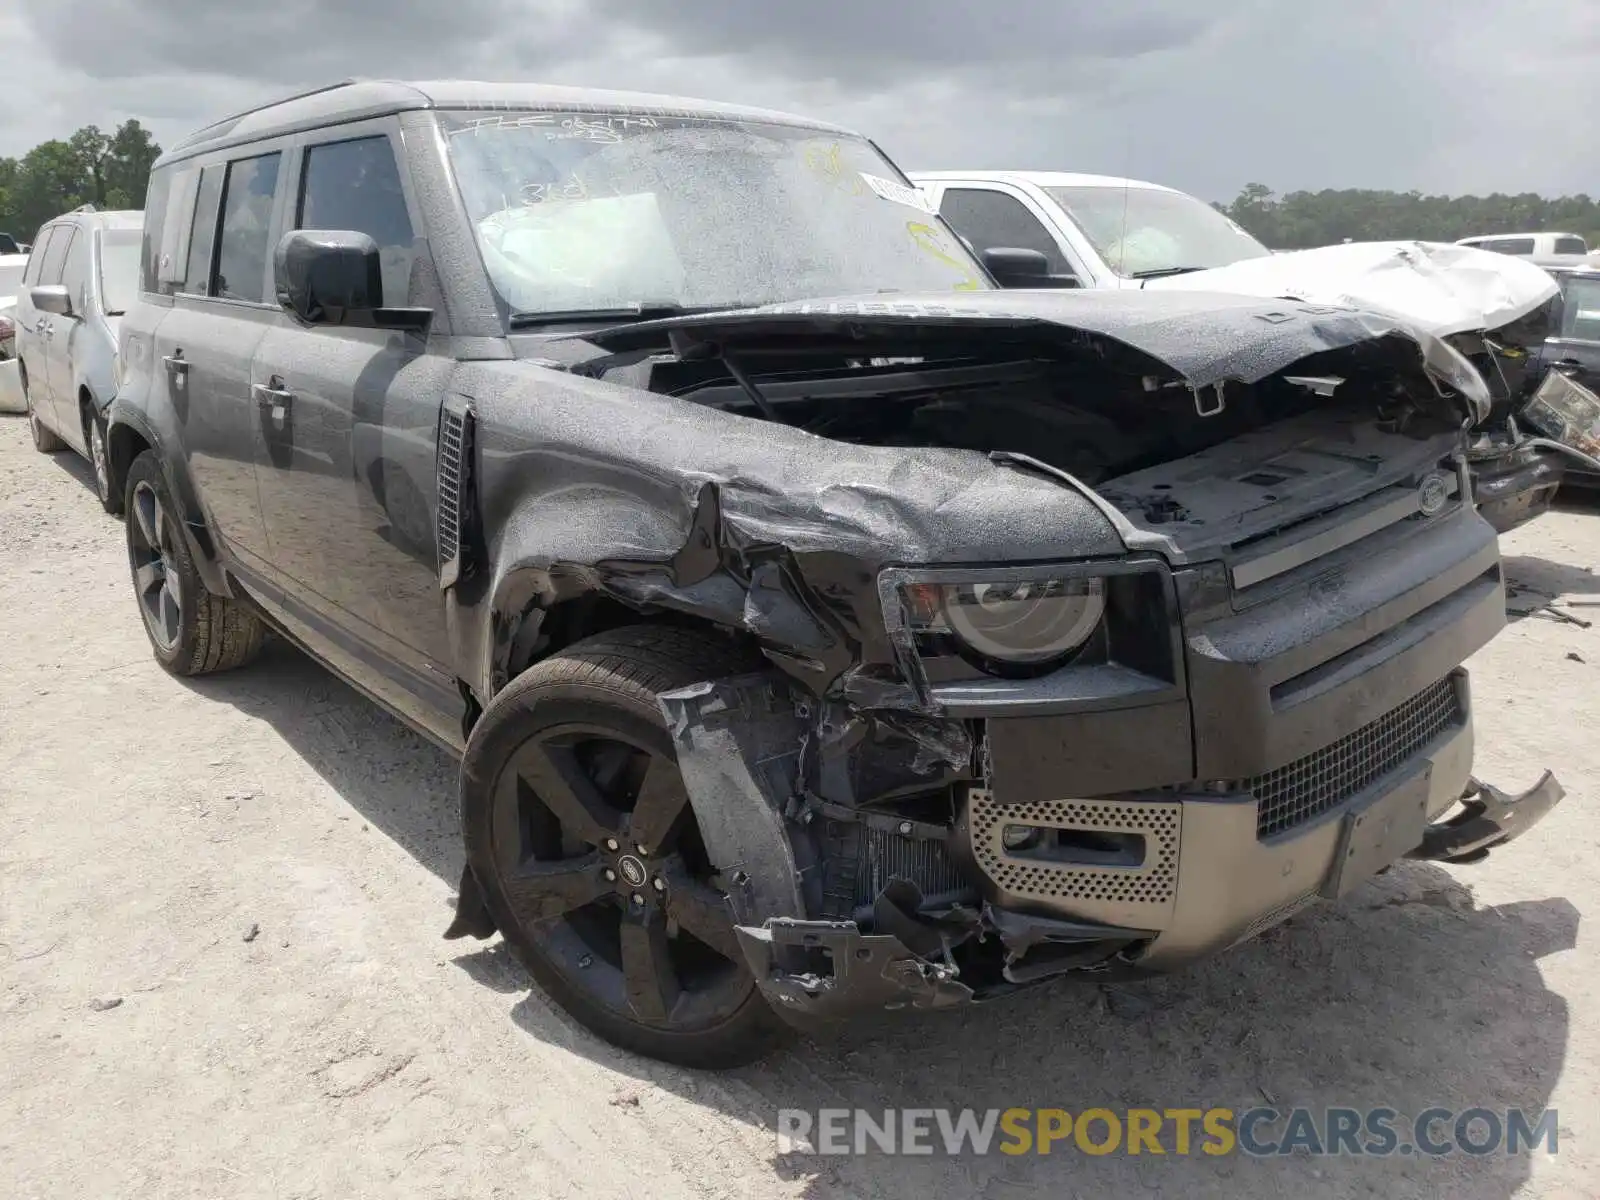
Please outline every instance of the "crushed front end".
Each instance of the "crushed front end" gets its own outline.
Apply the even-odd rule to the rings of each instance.
[[[819,528],[778,541],[769,485],[744,510],[733,486],[701,494],[703,544],[725,546],[722,568],[778,670],[704,683],[663,698],[682,773],[756,980],[777,1009],[804,1024],[888,1009],[949,1007],[1069,973],[1095,979],[1176,970],[1257,934],[1320,899],[1337,899],[1403,857],[1473,862],[1532,826],[1563,797],[1551,776],[1512,796],[1474,780],[1470,690],[1462,664],[1505,625],[1505,600],[1496,533],[1475,508],[1464,433],[1487,415],[1489,394],[1466,359],[1438,340],[1338,308],[1223,305],[1157,314],[1115,297],[1082,301],[1068,340],[1039,339],[1036,313],[981,313],[1014,338],[967,338],[980,315],[778,309],[674,324],[676,359],[693,360],[698,337],[717,354],[780,359],[785,373],[747,373],[840,440],[896,437],[896,404],[974,455],[973,470],[1054,483],[1115,535],[1116,553],[878,559]],[[882,386],[872,403],[826,408],[807,351],[867,345],[873,371],[914,363],[916,392]],[[837,626],[855,661],[770,648],[777,594],[788,597],[784,628]],[[1038,392],[1032,435],[994,433],[994,412]],[[847,497],[863,541],[886,504],[881,490]],[[690,593],[679,580],[642,586],[629,576],[633,600]],[[855,366],[827,379],[835,397],[863,387]],[[976,376],[1003,363],[1003,390],[974,390]],[[987,525],[1049,540],[998,511]],[[1190,335],[1208,319],[1216,338],[1204,358]],[[948,361],[935,363],[919,341],[931,326]],[[807,498],[806,508],[826,516],[839,488]],[[1010,294],[1011,304],[1079,304]]]

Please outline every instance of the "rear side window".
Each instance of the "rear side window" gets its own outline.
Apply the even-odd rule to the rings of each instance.
[[[219,210],[225,167],[220,163],[205,167],[200,176],[187,251],[184,278],[177,285],[178,290],[189,294],[208,295],[210,291],[218,227]]]
[[[978,254],[993,248],[1019,248],[1037,251],[1045,255],[1052,273],[1068,273],[1070,269],[1050,231],[1022,202],[1006,194],[985,189],[955,189],[946,190],[941,203],[941,214],[971,245]]]
[[[309,147],[306,153],[296,225],[297,229],[357,231],[371,236],[381,252],[384,305],[404,306],[408,301],[414,234],[392,146],[382,135]]]
[[[281,154],[273,153],[229,163],[223,191],[222,216],[216,268],[209,294],[223,298],[256,302],[265,302],[269,274],[270,232]]]
[[[160,291],[158,273],[159,261],[172,169],[162,168],[152,173],[146,195],[141,261],[141,282],[143,291],[153,293]]]
[[[1523,238],[1504,238],[1487,240],[1481,243],[1479,248],[1499,253],[1511,255],[1532,255],[1535,251],[1535,243],[1533,237]]]
[[[1568,254],[1585,255],[1589,252],[1584,238],[1573,236],[1557,237],[1554,241],[1553,253],[1560,254]]]
[[[44,260],[49,250],[51,240],[56,236],[61,227],[57,226],[44,226],[39,232],[32,246],[23,276],[23,284],[30,287],[39,283]]]

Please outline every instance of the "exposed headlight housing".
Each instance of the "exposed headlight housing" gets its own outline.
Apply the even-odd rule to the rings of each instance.
[[[1099,577],[1067,578],[1017,575],[967,583],[922,583],[908,585],[904,591],[907,621],[915,639],[925,647],[944,640],[970,661],[994,674],[1033,674],[1059,666],[1077,654],[1097,631],[1105,612],[1105,581]]]
[[[1056,702],[1091,704],[1114,693],[1125,698],[1181,694],[1181,636],[1173,578],[1165,563],[1148,555],[1121,559],[987,568],[885,568],[877,584],[888,637],[908,680],[934,709],[993,709],[995,702],[1049,710]]]

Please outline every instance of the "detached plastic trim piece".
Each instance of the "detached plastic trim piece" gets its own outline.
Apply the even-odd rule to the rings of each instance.
[[[1520,795],[1513,796],[1473,778],[1463,799],[1463,809],[1450,820],[1428,826],[1422,843],[1407,858],[1458,863],[1478,862],[1486,858],[1490,850],[1514,840],[1544,818],[1565,796],[1564,788],[1547,770],[1535,785]]]

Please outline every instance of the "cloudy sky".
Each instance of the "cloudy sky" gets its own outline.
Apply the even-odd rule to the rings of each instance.
[[[0,155],[14,155],[90,122],[106,129],[135,116],[167,143],[195,127],[288,90],[350,76],[517,79],[669,92],[778,107],[830,119],[870,133],[907,169],[973,166],[1096,171],[1150,178],[1225,201],[1251,180],[1282,190],[1351,186],[1448,191],[1600,192],[1600,162],[1590,153],[1600,97],[1600,3],[1589,0],[1110,0],[414,0],[100,0],[78,4],[24,1],[0,6]]]

